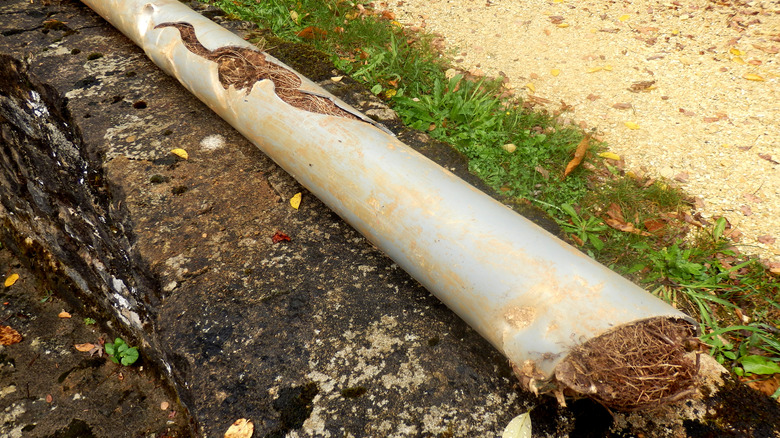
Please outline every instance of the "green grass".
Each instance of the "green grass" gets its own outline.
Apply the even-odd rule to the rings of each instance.
[[[637,177],[624,171],[619,161],[600,158],[595,154],[606,146],[593,141],[583,163],[566,178],[563,173],[585,133],[545,113],[527,109],[520,100],[507,95],[499,79],[474,78],[461,71],[449,79],[444,72],[453,67],[434,36],[406,30],[381,10],[372,11],[367,3],[336,0],[219,0],[212,2],[234,17],[252,21],[283,40],[309,43],[329,56],[334,64],[390,104],[408,126],[449,143],[469,159],[469,169],[510,202],[532,202],[550,213],[575,245],[609,267],[626,276],[697,319],[710,354],[738,374],[766,375],[780,372],[780,344],[777,328],[780,324],[780,281],[756,260],[740,255],[725,236],[727,226],[724,219],[709,225],[691,216],[691,207],[684,193],[668,182]]]

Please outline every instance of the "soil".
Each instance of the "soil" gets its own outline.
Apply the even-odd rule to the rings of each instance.
[[[0,289],[0,325],[10,327],[22,335],[21,342],[0,347],[0,436],[11,438],[26,437],[88,438],[93,437],[190,437],[188,418],[166,385],[141,358],[131,366],[121,366],[110,361],[102,350],[92,353],[78,351],[75,345],[89,343],[100,346],[102,341],[115,339],[117,335],[98,315],[92,315],[97,323],[87,324],[87,315],[72,306],[44,285],[5,248],[0,248],[0,270],[3,280],[13,273],[20,277],[13,285]]]
[[[780,263],[780,53],[780,11],[777,2],[753,0],[695,0],[682,2],[651,0],[579,2],[568,0],[493,0],[461,1],[439,0],[404,0],[389,4],[401,23],[439,34],[456,54],[455,66],[476,75],[507,76],[516,94],[553,112],[563,112],[561,119],[597,131],[612,151],[620,155],[633,172],[673,179],[695,197],[706,218],[725,216],[739,232],[733,233],[741,250]]]

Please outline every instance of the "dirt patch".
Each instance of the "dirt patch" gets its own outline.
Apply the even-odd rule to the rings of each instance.
[[[698,371],[698,357],[688,353],[687,345],[696,345],[696,329],[686,321],[663,318],[654,318],[618,328],[604,335],[590,340],[570,353],[556,370],[556,378],[577,393],[584,394],[610,407],[623,410],[630,410],[653,407],[678,400],[693,395]]]
[[[166,390],[167,386],[149,366],[145,366],[143,357],[130,368],[110,362],[102,352],[79,352],[74,345],[89,343],[99,346],[100,340],[113,339],[118,335],[106,325],[99,315],[93,315],[95,324],[81,310],[60,297],[56,287],[42,284],[4,246],[0,251],[0,272],[19,274],[19,279],[11,286],[0,289],[0,321],[20,333],[22,342],[0,347],[0,435],[7,437],[106,437],[127,436],[190,437],[188,418],[174,396]],[[70,314],[68,318],[57,316],[64,311]]]

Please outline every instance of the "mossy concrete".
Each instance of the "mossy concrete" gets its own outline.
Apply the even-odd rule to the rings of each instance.
[[[4,167],[0,179],[4,239],[20,254],[31,254],[40,271],[55,275],[72,299],[100,310],[159,367],[189,411],[197,436],[220,436],[236,418],[250,418],[260,436],[496,436],[515,415],[531,410],[537,436],[603,436],[610,427],[625,435],[678,436],[686,433],[685,417],[694,425],[725,430],[730,426],[705,420],[704,401],[686,402],[671,408],[662,421],[657,413],[610,416],[605,409],[587,400],[575,401],[571,409],[559,408],[554,400],[521,391],[505,359],[442,304],[248,142],[152,64],[139,49],[80,3],[69,1],[40,4],[11,0],[0,6],[3,62],[17,71],[18,91],[3,94]],[[349,80],[329,81],[340,72],[319,65],[317,80],[349,103],[379,118],[406,142],[484,190],[468,172],[464,158],[418,133],[406,131],[384,105]],[[252,28],[246,23],[228,21],[211,9],[210,15],[241,35]],[[301,209],[291,209],[288,198],[302,191]],[[188,161],[169,154],[174,147],[189,151]],[[281,231],[292,240],[275,243],[272,236]],[[296,67],[294,56],[271,52]],[[739,430],[749,432],[759,425],[753,421]]]

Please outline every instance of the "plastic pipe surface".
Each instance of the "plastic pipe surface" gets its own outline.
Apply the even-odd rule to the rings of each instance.
[[[256,51],[269,63],[266,68],[280,68],[297,76],[290,68],[175,0],[82,0],[142,48],[152,60],[216,112],[421,283],[503,353],[526,376],[525,385],[535,390],[554,380],[556,368],[576,346],[626,324],[660,317],[693,322],[693,320],[468,184],[365,120],[364,116],[327,115],[301,109],[282,100],[278,76],[268,75],[243,88],[226,84],[218,55],[220,48]],[[359,113],[302,76],[298,87],[304,94],[323,96],[352,115]],[[203,48],[198,52],[184,43],[182,30],[175,23],[188,23]]]

